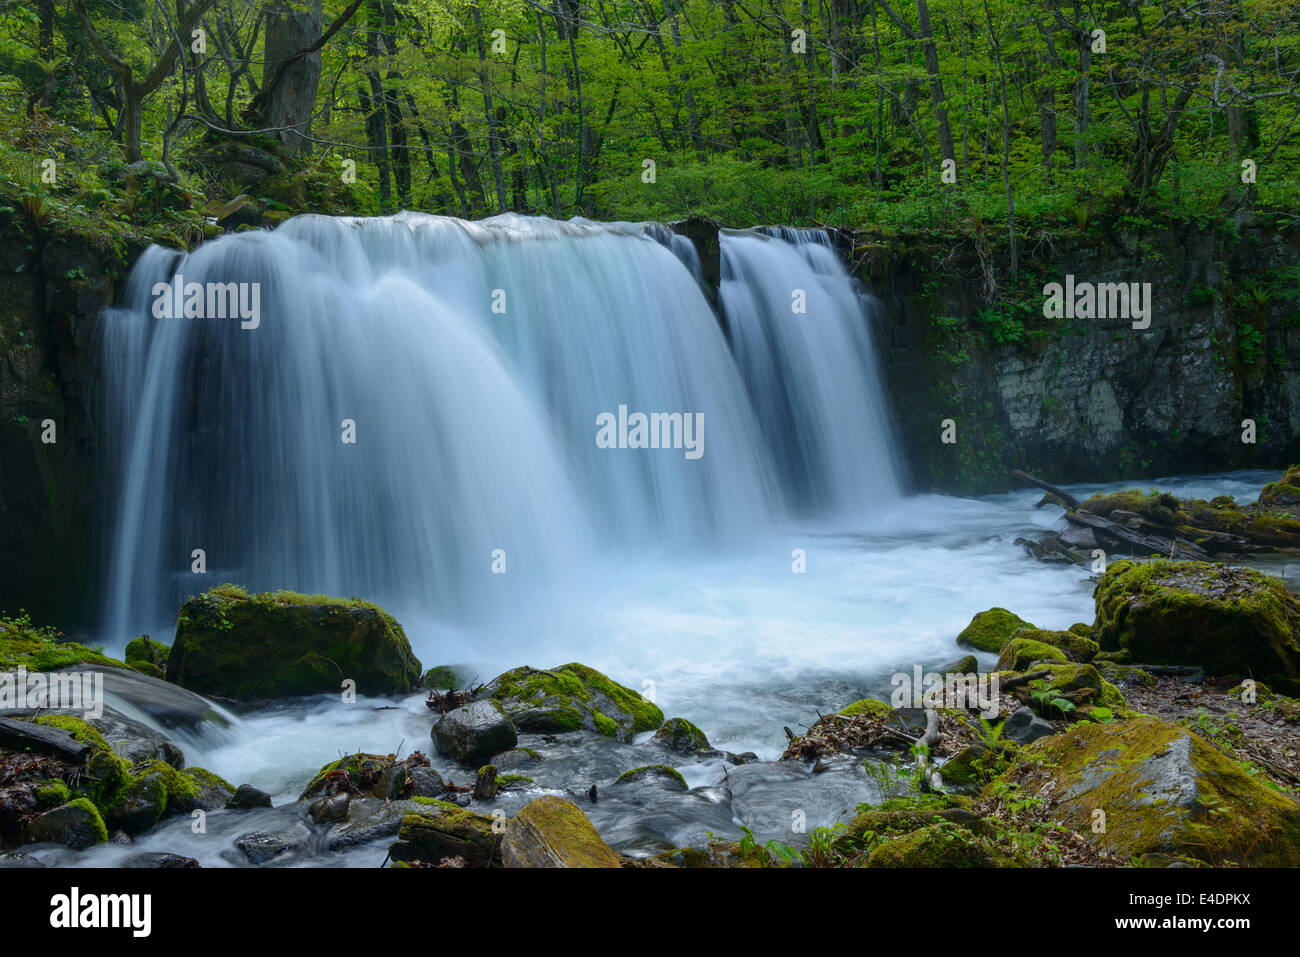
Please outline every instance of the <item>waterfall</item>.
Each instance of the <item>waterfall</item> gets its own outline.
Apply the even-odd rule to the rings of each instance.
[[[219,582],[352,596],[441,615],[469,614],[482,603],[527,599],[517,589],[554,587],[614,551],[697,550],[744,542],[788,517],[870,507],[899,489],[864,303],[820,232],[723,233],[721,295],[730,341],[701,290],[699,262],[691,243],[661,227],[503,216],[477,222],[403,212],[386,218],[294,217],[275,231],[244,232],[215,239],[186,255],[151,247],[135,266],[120,306],[105,315],[103,346],[115,528],[108,557],[105,638],[115,642],[171,620],[183,598]],[[683,448],[602,448],[597,424],[638,414],[672,416],[701,423],[698,457]],[[235,314],[236,288],[258,307],[255,319]],[[792,289],[806,294],[806,312],[791,313]]]

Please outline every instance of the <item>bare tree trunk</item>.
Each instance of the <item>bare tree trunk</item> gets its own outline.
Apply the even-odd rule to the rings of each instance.
[[[321,59],[319,51],[299,55],[316,43],[322,32],[322,15],[321,0],[314,0],[306,7],[278,0],[266,15],[262,85],[268,92],[262,115],[263,125],[277,129],[272,135],[282,144],[282,152],[288,158],[310,150],[311,123],[321,71]],[[278,71],[283,71],[278,81],[274,80]]]

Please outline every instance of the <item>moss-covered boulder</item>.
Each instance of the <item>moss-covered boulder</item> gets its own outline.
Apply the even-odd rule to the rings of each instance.
[[[623,785],[633,783],[652,783],[667,790],[686,791],[688,787],[684,777],[675,769],[667,765],[657,764],[638,767],[624,772],[616,779],[615,785]]]
[[[623,862],[605,843],[581,809],[572,803],[554,796],[544,796],[524,806],[508,823],[501,844],[502,861],[506,867],[595,868],[619,868]]]
[[[577,663],[571,663],[540,671],[527,666],[514,669],[495,677],[480,694],[499,702],[520,733],[559,733],[587,729],[625,742],[638,732],[658,730],[665,721],[662,711],[635,691],[619,684],[596,670]]]
[[[1124,859],[1152,854],[1190,857],[1213,865],[1300,866],[1300,802],[1262,783],[1208,742],[1183,727],[1143,715],[1121,721],[1102,724],[1081,721],[1064,733],[1045,738],[1028,747],[1026,759],[1004,774],[1002,782],[1045,800],[1047,813],[1107,851]]]
[[[76,642],[62,641],[63,635],[52,627],[34,625],[25,613],[14,617],[0,616],[0,670],[11,671],[21,666],[28,671],[52,671],[80,664],[91,664],[108,668],[126,668],[126,664]]]
[[[688,755],[701,751],[711,751],[711,746],[704,732],[688,720],[681,718],[672,718],[665,722],[653,738],[652,742],[677,754]]]
[[[957,637],[957,643],[985,652],[998,653],[1015,632],[1022,628],[1036,627],[1004,608],[995,607],[976,614],[968,625]]]
[[[1300,466],[1293,465],[1289,467],[1279,481],[1266,484],[1260,493],[1257,501],[1262,505],[1274,506],[1292,509],[1300,509]]]
[[[868,867],[887,868],[984,868],[1017,866],[1015,861],[964,826],[946,820],[916,830],[901,837],[884,842],[872,851],[867,861]]]
[[[1064,631],[1025,628],[1017,631],[1013,637],[1017,639],[1027,639],[1056,647],[1066,654],[1070,660],[1082,662],[1090,661],[1101,651],[1098,643],[1093,639],[1070,630]]]
[[[897,714],[890,704],[873,698],[864,698],[852,703],[840,711],[839,714],[846,717],[852,717],[862,714],[868,714],[877,716],[881,718],[897,718]]]
[[[409,863],[417,862],[436,865],[446,858],[462,858],[468,866],[483,867],[501,866],[500,844],[502,835],[494,825],[494,819],[451,803],[432,799],[416,798],[422,807],[419,813],[405,815],[399,829],[399,840],[390,846],[390,856],[394,861]]]
[[[1067,660],[1066,653],[1053,645],[1027,638],[1015,637],[1008,641],[1001,650],[996,667],[998,671],[1024,671],[1034,662],[1041,661],[1058,661],[1063,662]]]
[[[187,600],[180,611],[174,644],[167,662],[167,680],[199,693],[250,701],[278,696],[338,692],[347,678],[355,682],[356,691],[363,694],[406,693],[420,687],[421,668],[400,625],[381,608],[363,601],[281,592],[253,595],[228,584]]]
[[[1135,662],[1149,664],[1199,665],[1212,676],[1248,676],[1280,686],[1284,690],[1300,689],[1300,642],[1296,641],[1300,618],[1300,604],[1282,582],[1257,571],[1202,562],[1179,562],[1156,559],[1144,562],[1122,561],[1111,563],[1095,589],[1098,643],[1106,650],[1128,650]]]
[[[29,821],[23,836],[24,843],[54,843],[77,849],[83,849],[99,843],[104,843],[108,839],[106,825],[94,804],[85,798],[79,798],[36,816]]]
[[[1047,676],[1028,683],[1029,691],[1051,691],[1054,695],[1068,697],[1077,704],[1085,702],[1092,706],[1103,706],[1108,708],[1125,707],[1125,700],[1121,692],[1112,684],[1104,679],[1098,669],[1091,664],[1071,662],[1054,662],[1041,665],[1035,670],[1047,670]],[[1082,691],[1089,691],[1091,695],[1078,695]],[[1059,713],[1051,713],[1049,717],[1060,717]]]
[[[374,793],[384,774],[395,762],[394,755],[381,755],[358,752],[325,764],[309,782],[298,800],[309,800],[325,795],[342,792],[381,797],[386,796]]]
[[[125,663],[158,677],[164,674],[171,647],[159,642],[154,641],[145,634],[127,643],[124,656]]]

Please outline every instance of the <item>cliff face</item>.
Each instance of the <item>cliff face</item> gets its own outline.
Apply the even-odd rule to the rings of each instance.
[[[1130,479],[1251,467],[1280,468],[1300,459],[1300,233],[1244,229],[1237,235],[1185,228],[1102,232],[1081,239],[1042,241],[1023,250],[1018,280],[1000,279],[993,306],[986,305],[985,255],[975,246],[942,251],[853,242],[857,274],[879,299],[876,334],[895,414],[898,439],[919,488],[967,494],[1005,489],[1016,467],[1058,482]],[[1150,283],[1150,327],[1139,330],[1128,317],[1049,319],[1043,316],[1045,282],[1062,282],[1068,273],[1079,283]],[[941,442],[944,419],[955,423],[956,443]],[[1255,421],[1254,443],[1242,441],[1246,418]],[[997,276],[1006,277],[1006,263],[997,262]]]
[[[99,530],[104,518],[95,466],[94,392],[96,383],[94,349],[98,313],[112,301],[117,280],[125,275],[126,265],[90,238],[62,235],[41,239],[6,231],[0,239],[0,609],[13,613],[24,607],[39,621],[57,622],[66,630],[89,622],[96,589]]]

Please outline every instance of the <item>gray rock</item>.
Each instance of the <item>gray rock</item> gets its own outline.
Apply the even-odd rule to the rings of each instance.
[[[256,831],[237,836],[233,845],[249,862],[259,865],[281,857],[292,852],[310,836],[307,828],[301,824],[293,828],[278,832]]]
[[[272,805],[270,796],[264,792],[247,784],[241,784],[226,804],[226,809],[270,808]]]
[[[432,729],[431,735],[438,753],[471,765],[501,752],[514,748],[518,741],[515,727],[499,704],[489,698],[453,710],[442,716]]]
[[[436,797],[444,790],[444,783],[439,773],[431,768],[423,767],[414,767],[408,770],[408,776],[412,784],[412,796],[429,797]]]
[[[170,869],[177,868],[197,868],[201,866],[196,859],[180,855],[162,852],[143,852],[130,856],[119,865],[124,868]]]
[[[1020,744],[1027,744],[1039,739],[1056,733],[1056,729],[1048,722],[1035,715],[1030,708],[1023,706],[1006,719],[1003,729],[1003,737]]]

